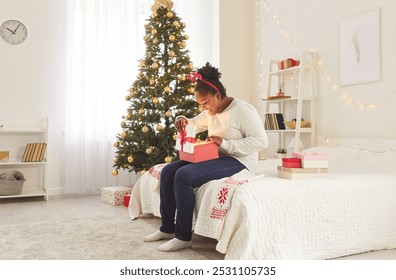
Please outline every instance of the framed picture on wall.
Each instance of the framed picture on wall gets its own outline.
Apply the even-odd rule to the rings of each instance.
[[[362,15],[341,21],[339,25],[340,60],[340,85],[342,86],[374,82],[381,81],[381,41],[380,8],[375,10]]]

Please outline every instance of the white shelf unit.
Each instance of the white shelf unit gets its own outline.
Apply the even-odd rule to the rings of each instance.
[[[48,119],[46,119],[41,128],[0,128],[0,150],[5,151],[9,151],[11,157],[6,161],[0,161],[0,174],[12,170],[18,170],[23,174],[26,180],[24,183],[21,194],[17,195],[0,196],[0,199],[8,198],[29,197],[42,197],[48,202],[47,183],[47,164],[46,157],[40,162],[22,162],[22,156],[28,143],[47,143],[48,135]]]
[[[281,60],[270,60],[268,68],[267,88],[263,98],[266,106],[265,113],[281,113],[285,121],[291,121],[296,118],[296,129],[291,129],[287,128],[284,130],[265,130],[270,134],[278,135],[277,148],[287,148],[289,156],[293,152],[298,152],[302,144],[306,148],[316,144],[316,114],[315,110],[316,92],[316,53],[309,51],[303,51],[300,58],[300,65],[292,67],[286,69],[278,70],[278,64]],[[274,98],[277,94],[280,87],[286,96],[290,96],[290,98]],[[301,118],[310,122],[310,127],[301,127]],[[291,148],[289,143],[293,143]]]

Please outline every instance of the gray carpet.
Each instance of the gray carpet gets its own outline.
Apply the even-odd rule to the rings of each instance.
[[[118,215],[120,216],[104,217],[104,216],[80,219],[61,220],[50,222],[39,222],[33,223],[0,225],[0,259],[23,260],[31,260],[35,259],[44,260],[103,260],[120,259],[127,260],[131,259],[146,260],[180,259],[193,260],[221,259],[223,255],[214,253],[215,240],[205,240],[195,237],[193,248],[175,252],[161,252],[156,249],[165,241],[152,242],[148,243],[142,241],[143,236],[156,230],[158,221],[151,219],[139,219],[131,221],[128,216]]]

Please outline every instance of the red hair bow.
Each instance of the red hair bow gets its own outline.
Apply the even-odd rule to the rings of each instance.
[[[195,72],[187,75],[188,79],[192,82],[196,82],[195,83],[199,81],[203,82],[207,84],[212,87],[212,88],[216,90],[216,92],[219,92],[218,88],[214,85],[211,83],[207,81],[202,78],[201,74],[197,73],[199,72]]]

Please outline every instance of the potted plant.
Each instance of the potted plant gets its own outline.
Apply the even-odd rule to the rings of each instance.
[[[287,149],[285,148],[278,148],[277,150],[278,158],[283,158],[285,157],[287,153]]]

